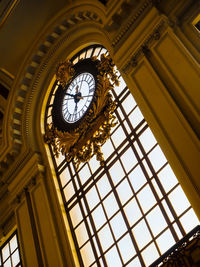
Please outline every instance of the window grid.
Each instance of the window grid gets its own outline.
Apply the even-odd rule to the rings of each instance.
[[[116,266],[127,266],[137,262],[139,267],[149,265],[189,231],[181,222],[186,214],[192,211],[190,204],[181,209],[178,205],[173,206],[177,198],[174,192],[179,190],[178,198],[182,192],[178,180],[171,175],[171,185],[163,179],[163,171],[168,178],[170,167],[153,136],[146,122],[126,85],[115,89],[112,93],[117,103],[117,108],[115,113],[119,123],[112,132],[109,144],[114,150],[105,158],[105,166],[96,167],[92,161],[82,164],[77,171],[72,163],[67,163],[63,157],[56,159],[50,145],[50,149],[54,163],[67,215],[79,258],[81,266],[109,266],[110,257],[115,255]],[[74,57],[71,61],[76,62],[77,57],[81,58],[93,56],[100,58],[101,53],[106,51],[103,47],[92,46]],[[52,98],[56,87],[55,85],[46,110],[46,120],[51,120],[51,109]],[[127,255],[126,247],[120,246],[126,239],[133,248]],[[155,217],[159,220],[160,229],[155,228]],[[140,237],[142,228],[144,230],[143,241]],[[86,258],[84,254],[84,249],[89,251]],[[168,244],[163,244],[163,239],[168,240]],[[106,189],[101,185],[107,181]],[[106,150],[107,143],[101,148]],[[130,153],[132,153],[132,162],[130,162]],[[115,219],[119,217],[117,226]],[[194,214],[193,219],[198,223]],[[122,141],[120,135],[124,136]],[[145,198],[148,192],[148,199]],[[137,210],[137,219],[135,216]],[[68,174],[64,173],[68,170]]]
[[[22,261],[21,261],[19,245],[17,234],[15,231],[9,238],[0,248],[0,266],[5,267],[22,267]]]

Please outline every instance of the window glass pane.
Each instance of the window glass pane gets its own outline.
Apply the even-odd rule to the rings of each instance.
[[[63,190],[66,201],[68,201],[75,193],[75,192],[72,182],[71,182],[63,189],[65,190]]]
[[[141,142],[144,148],[146,153],[157,143],[155,138],[150,129],[148,128],[140,135],[139,139]]]
[[[162,254],[167,250],[174,245],[175,242],[173,237],[169,229],[167,230],[160,236],[156,239],[156,241]]]
[[[137,160],[134,153],[133,152],[132,148],[129,148],[121,157],[121,158],[123,165],[127,172],[129,172],[134,166],[135,165],[137,164]]]
[[[159,254],[154,243],[150,244],[147,248],[146,247],[142,253],[143,258],[146,265],[147,266],[148,266],[156,260],[159,256]]]
[[[136,253],[136,252],[131,239],[129,234],[125,235],[118,243],[118,245],[120,252],[121,255],[124,263],[125,263],[133,257]]]
[[[91,160],[89,162],[90,167],[93,174],[99,167],[99,165],[98,165],[96,160],[96,156],[93,156]],[[105,159],[105,154],[104,157]]]
[[[92,216],[97,230],[106,222],[106,217],[105,217],[103,209],[101,205],[100,205],[92,212]]]
[[[11,253],[18,247],[16,235],[14,235],[12,239],[10,241],[10,245]]]
[[[134,170],[133,169],[129,175],[129,178],[135,192],[137,192],[147,181],[145,176],[140,166],[138,165]]]
[[[120,86],[116,88],[120,88],[119,87],[122,89],[118,91],[122,91],[126,86],[126,84],[123,78],[122,79],[122,75],[119,79],[120,85]]]
[[[8,258],[10,254],[9,249],[9,244],[8,244],[2,249],[2,253],[3,261],[4,261]]]
[[[89,266],[91,264],[95,261],[95,259],[92,248],[90,243],[89,242],[80,250],[83,260],[83,261],[85,265],[85,266]]]
[[[155,171],[157,171],[166,163],[166,159],[164,155],[159,146],[155,147],[157,148],[154,148],[152,152],[150,152],[148,156],[150,160],[152,165],[153,165]]]
[[[179,215],[184,211],[190,206],[190,204],[185,195],[183,191],[179,185],[178,187],[173,190],[169,195],[169,198],[177,214],[178,215]]]
[[[114,241],[112,236],[111,233],[110,229],[108,225],[106,225],[99,231],[98,235],[102,246],[103,251],[107,250],[113,243]]]
[[[97,185],[101,198],[104,198],[111,190],[112,189],[110,184],[108,180],[108,178],[105,174],[97,183]]]
[[[155,205],[156,201],[156,200],[148,184],[147,186],[146,186],[139,192],[137,196],[144,213],[145,213],[151,208]]]
[[[125,137],[126,137],[122,128],[123,127],[118,127],[118,128],[113,134],[111,138],[116,148],[117,147],[122,143],[123,140],[124,142]]]
[[[60,153],[58,157],[55,157],[55,159],[58,167],[64,160],[65,162],[65,156],[64,156],[61,154]]]
[[[96,188],[94,187],[92,187],[86,195],[87,201],[91,211],[97,204],[98,204],[100,200],[98,195],[97,192]]]
[[[124,181],[120,183],[120,184],[116,189],[118,193],[120,200],[122,204],[122,205],[126,202],[131,198],[133,194],[131,190],[130,186],[126,178]]]
[[[161,232],[167,225],[167,224],[161,211],[159,207],[157,205],[147,216],[147,220],[152,231],[154,235],[155,236]]]
[[[3,266],[6,267],[11,267],[12,266],[11,263],[11,259],[9,258],[4,264]]]
[[[177,183],[178,182],[177,179],[174,174],[169,165],[169,164],[163,168],[158,174],[158,176],[166,192],[170,192],[168,191],[171,190]]]
[[[199,221],[196,215],[192,209],[189,210],[189,211],[180,218],[181,223],[186,232],[188,232],[192,230],[193,228],[199,224]]]
[[[136,258],[127,265],[125,266],[130,267],[141,267],[142,266],[137,256]]]
[[[131,122],[133,127],[135,128],[144,118],[138,107],[129,115],[129,119]]]
[[[70,216],[72,220],[72,222],[74,226],[74,227],[83,219],[82,214],[80,209],[79,204],[76,204],[70,211]]]
[[[63,188],[71,178],[68,168],[66,168],[61,172],[60,176],[60,180]]]
[[[124,234],[127,230],[127,228],[125,224],[124,220],[121,214],[122,213],[118,213],[118,214],[114,216],[114,217],[110,222],[112,229],[114,233],[114,235],[116,239],[116,240]]]
[[[118,252],[115,246],[111,248],[105,255],[107,263],[109,267],[115,266],[116,267],[121,267],[122,265],[121,260],[120,260]]]
[[[175,224],[174,222],[173,226],[175,230],[177,235],[178,235],[178,236],[180,240],[183,236],[176,222]]]
[[[134,227],[132,231],[133,231],[133,235],[135,236],[137,244],[138,244],[139,249],[142,249],[147,243],[151,241],[151,236],[146,224],[144,220],[144,219],[142,220]]]
[[[129,114],[132,109],[136,106],[136,104],[132,96],[129,94],[123,102],[122,105],[127,115],[128,114]]]
[[[121,120],[122,121],[124,121],[125,117],[124,118],[124,113],[122,111],[120,107],[116,110],[116,112],[117,114]]]
[[[117,161],[109,170],[109,172],[111,176],[114,183],[115,184],[117,184],[125,175],[125,174],[119,161]]]
[[[17,249],[12,255],[12,260],[13,266],[16,266],[20,261],[19,255],[19,251]]]
[[[142,216],[142,214],[138,205],[136,201],[136,199],[132,199],[124,208],[125,213],[127,217],[128,221],[131,227],[135,222],[137,222]]]
[[[93,242],[94,242],[95,248],[97,252],[98,257],[100,257],[101,254],[100,253],[99,248],[97,243],[96,238],[92,238]]]
[[[84,184],[88,179],[89,177],[90,179],[91,174],[87,164],[79,171],[80,181],[81,179],[81,184]]]
[[[101,148],[103,155],[105,160],[112,154],[114,149],[112,144],[109,138]],[[97,166],[97,163],[96,164]]]
[[[119,207],[118,208],[118,204],[113,193],[111,193],[103,202],[104,207],[106,211],[106,213],[109,219],[112,215],[114,215],[114,213],[118,211]]]
[[[77,238],[79,246],[80,248],[88,239],[88,235],[86,227],[84,222],[82,223],[77,227],[75,231]]]
[[[151,178],[152,177],[152,173],[145,159],[144,161],[143,159],[142,163],[145,169],[145,174],[147,171],[148,176]]]

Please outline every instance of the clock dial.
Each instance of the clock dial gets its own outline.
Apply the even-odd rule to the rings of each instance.
[[[95,90],[95,81],[94,77],[91,73],[87,72],[83,72],[74,78],[67,88],[66,92],[65,92],[62,104],[62,113],[64,120],[68,123],[74,123],[81,119],[88,109],[93,98]]]

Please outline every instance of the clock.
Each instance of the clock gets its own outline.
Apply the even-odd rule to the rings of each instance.
[[[64,120],[68,123],[72,124],[80,120],[84,115],[88,109],[93,99],[95,90],[95,81],[94,77],[91,73],[87,72],[83,72],[78,75],[72,80],[68,86],[66,91],[65,92],[62,104],[62,113]]]
[[[44,138],[46,143],[51,145],[56,156],[61,152],[69,163],[72,160],[77,168],[81,162],[86,162],[95,154],[98,160],[103,166],[104,162],[103,155],[101,151],[101,147],[110,136],[111,130],[116,124],[114,112],[117,104],[113,100],[110,92],[113,88],[113,84],[118,85],[119,81],[116,73],[114,69],[114,64],[109,56],[102,54],[100,61],[95,57],[80,60],[74,66],[70,61],[66,61],[58,65],[56,76],[56,88],[52,94],[53,100],[51,106],[52,123],[46,125],[46,130]]]
[[[55,98],[53,103],[52,116],[54,126],[59,130],[63,132],[70,131],[70,132],[79,127],[80,123],[84,120],[84,117],[88,114],[92,104],[96,98],[97,76],[98,71],[97,67],[96,62],[90,59],[86,59],[79,62],[73,66],[74,71],[73,75],[65,85],[59,83],[58,88],[55,94]]]

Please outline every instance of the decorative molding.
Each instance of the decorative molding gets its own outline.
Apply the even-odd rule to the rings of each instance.
[[[118,45],[121,40],[122,42],[123,37],[131,28],[136,21],[138,21],[138,20],[146,10],[148,7],[152,6],[152,4],[153,0],[148,0],[144,2],[144,3],[137,11],[128,21],[124,27],[120,27],[119,32],[115,38],[114,39],[112,43],[112,45],[114,48]]]
[[[136,67],[140,59],[144,56],[148,56],[150,53],[150,48],[153,44],[159,40],[163,32],[167,26],[166,24],[166,20],[161,20],[160,22],[153,31],[145,40],[141,46],[139,48],[132,56],[131,58],[123,68],[122,71],[127,74],[128,73],[132,70],[131,69]]]
[[[12,147],[0,163],[0,177],[4,177],[8,169],[13,163],[17,155],[19,155],[23,143],[22,138],[22,123],[24,114],[24,110],[26,107],[26,115],[30,110],[30,106],[40,78],[50,59],[55,52],[70,36],[66,33],[73,27],[84,22],[91,21],[98,23],[100,25],[102,25],[102,18],[100,18],[98,14],[93,11],[87,10],[83,11],[74,12],[70,17],[62,19],[61,23],[57,25],[51,33],[47,35],[44,41],[39,46],[37,52],[33,55],[31,60],[25,71],[20,85],[17,94],[15,103],[11,127],[11,135],[13,139],[13,143]],[[25,117],[26,132],[26,136],[29,132],[28,127],[29,118]],[[25,107],[26,97],[31,87],[31,92],[28,101]],[[8,160],[12,157],[12,161]]]
[[[22,198],[23,198],[26,191],[31,189],[32,187],[36,185],[38,177],[39,177],[44,173],[45,169],[45,168],[40,162],[38,154],[33,154],[31,158],[27,161],[23,168],[15,175],[15,179],[8,185],[8,190],[10,194],[10,203],[15,205],[18,203],[20,203]]]

